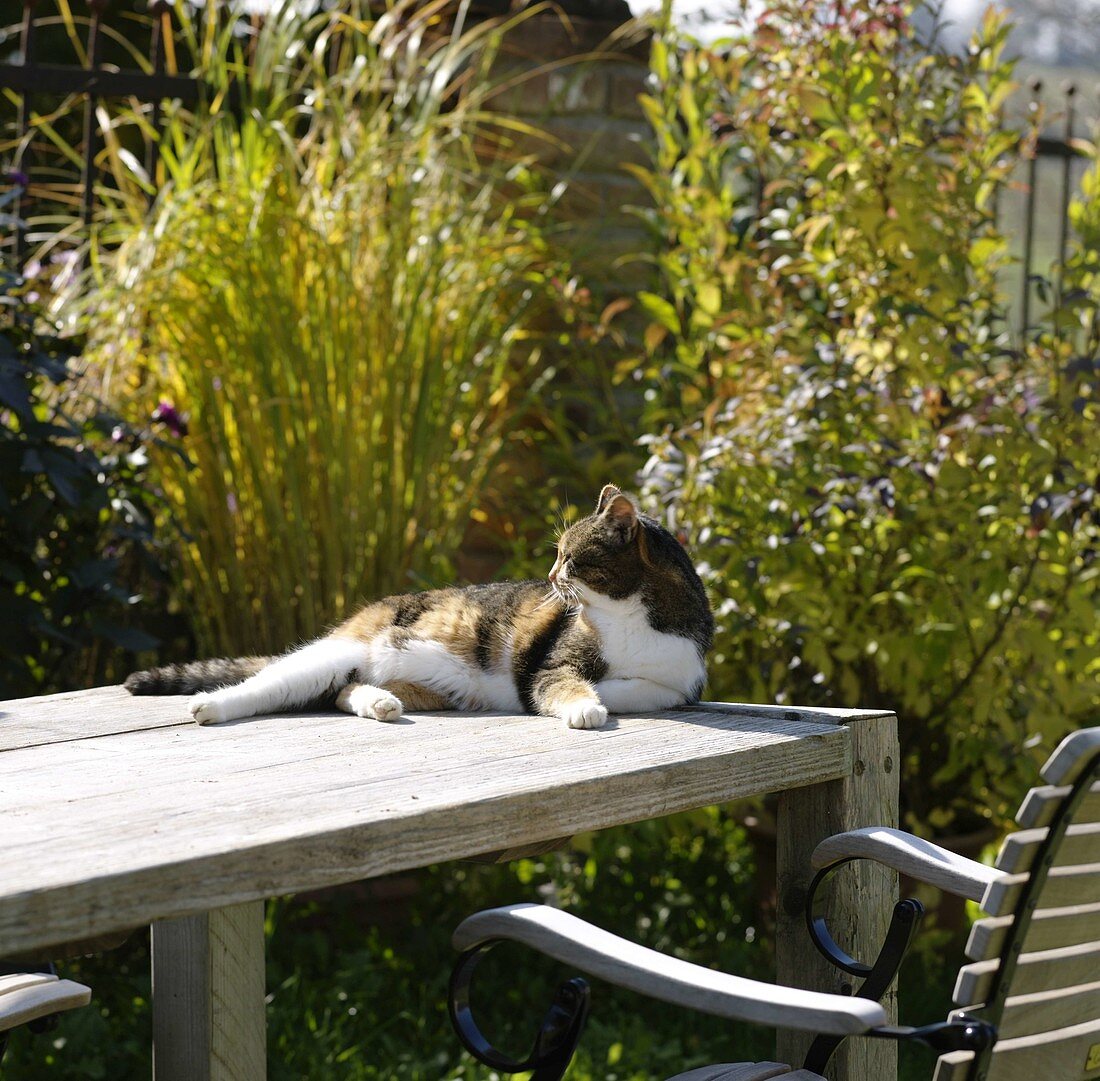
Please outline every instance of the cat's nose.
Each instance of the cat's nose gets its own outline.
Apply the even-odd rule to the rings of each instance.
[[[552,585],[556,582],[559,572],[558,568],[556,566],[549,571],[548,578]]]

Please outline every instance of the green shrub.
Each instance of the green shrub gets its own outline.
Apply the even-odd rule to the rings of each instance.
[[[289,4],[264,20],[244,44],[208,8],[199,27],[181,18],[208,83],[242,94],[237,112],[214,103],[192,114],[177,109],[160,142],[165,179],[149,217],[134,214],[121,182],[118,208],[100,228],[104,244],[99,285],[90,300],[96,357],[124,373],[140,401],[165,400],[192,423],[187,448],[193,471],[168,458],[159,462],[169,500],[190,538],[182,549],[181,580],[202,650],[276,651],[317,633],[367,598],[449,578],[450,562],[509,424],[534,381],[540,356],[534,318],[546,287],[548,257],[536,217],[547,205],[529,168],[482,163],[475,152],[488,126],[480,110],[499,26],[440,22],[440,8],[404,4],[377,18],[337,11],[309,18]]]
[[[165,576],[152,522],[160,503],[147,474],[148,448],[158,442],[169,452],[170,445],[155,437],[150,426],[131,428],[93,395],[79,359],[80,340],[63,336],[48,319],[38,298],[38,287],[7,268],[0,268],[0,297],[4,323],[0,328],[0,610],[0,698],[18,697],[98,684],[118,674],[123,654],[156,646],[166,627],[151,625],[148,594],[157,594]]]
[[[1007,178],[1017,137],[998,120],[1012,71],[1000,54],[1009,27],[989,14],[964,57],[945,56],[918,40],[908,5],[847,4],[830,24],[814,8],[779,0],[722,56],[662,33],[654,43],[655,92],[645,104],[658,140],[655,166],[641,173],[654,198],[653,224],[667,244],[658,257],[664,292],[640,297],[653,321],[646,338],[651,357],[636,375],[650,384],[649,427],[677,420],[651,443],[644,484],[704,559],[721,629],[710,668],[712,696],[890,708],[899,713],[904,761],[902,786],[911,826],[941,830],[979,826],[974,808],[1005,812],[1035,769],[1021,745],[1041,754],[1062,731],[1094,720],[1100,647],[1096,623],[1097,463],[1100,453],[1093,379],[1096,341],[1076,352],[1069,333],[1047,332],[1021,344],[1007,339],[997,281],[1006,253],[992,207]],[[1095,295],[1075,290],[1054,325],[1073,319],[1095,329]],[[1096,216],[1093,179],[1076,213],[1081,223]],[[1084,243],[1077,276],[1094,272]]]

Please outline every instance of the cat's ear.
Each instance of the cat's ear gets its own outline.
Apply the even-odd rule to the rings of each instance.
[[[595,514],[602,514],[612,500],[617,496],[623,496],[619,488],[612,484],[608,484],[603,487],[598,500]]]
[[[610,529],[617,533],[624,543],[630,541],[636,534],[638,527],[637,509],[630,499],[616,490],[614,495],[609,499],[600,516]]]

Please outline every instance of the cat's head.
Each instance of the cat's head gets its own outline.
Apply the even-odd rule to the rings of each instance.
[[[552,588],[565,603],[599,603],[601,598],[621,600],[640,595],[648,606],[691,608],[705,624],[710,618],[706,594],[688,555],[677,540],[655,520],[639,512],[633,500],[612,484],[603,487],[593,513],[568,528],[559,539],[556,559],[549,576]]]
[[[617,598],[628,596],[638,589],[630,587],[644,568],[644,540],[640,539],[641,529],[637,508],[632,501],[613,485],[606,485],[601,493],[594,512],[565,530],[559,539],[556,560],[548,576],[552,588],[562,600],[573,603],[590,599],[587,592]]]

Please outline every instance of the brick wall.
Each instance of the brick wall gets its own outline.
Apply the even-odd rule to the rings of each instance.
[[[636,288],[649,275],[643,264],[623,265],[619,259],[649,245],[646,230],[624,208],[645,202],[645,190],[621,168],[626,163],[648,164],[648,128],[637,100],[645,88],[649,46],[647,37],[619,21],[564,17],[548,12],[528,18],[507,34],[497,74],[512,84],[495,97],[493,107],[531,123],[548,137],[514,136],[514,153],[534,153],[543,164],[570,182],[558,209],[573,224],[568,237],[579,268],[594,287],[604,283],[610,292]]]
[[[551,140],[515,135],[507,152],[518,156],[531,154],[570,182],[559,208],[570,224],[564,238],[577,270],[600,304],[653,285],[651,263],[621,262],[621,258],[652,248],[649,232],[624,208],[646,202],[645,189],[622,169],[623,163],[649,164],[645,141],[651,136],[636,98],[644,91],[650,43],[638,34],[626,37],[622,20],[587,19],[572,15],[566,21],[551,12],[527,18],[509,33],[495,72],[496,79],[513,84],[494,97],[493,106],[542,130]],[[485,581],[497,575],[504,557],[500,537],[514,514],[506,500],[489,500],[481,509],[490,517],[487,524],[472,522],[455,561],[460,580]],[[532,449],[513,448],[509,454],[509,474],[523,477],[527,488],[548,489],[544,463]],[[615,321],[620,331],[636,332],[637,314],[629,311]],[[594,492],[552,492],[554,498],[574,498],[585,508]],[[568,349],[559,359],[559,379],[571,379]],[[575,414],[584,399],[583,392],[572,399],[573,421],[583,423]],[[601,477],[600,484],[616,478]]]

